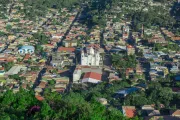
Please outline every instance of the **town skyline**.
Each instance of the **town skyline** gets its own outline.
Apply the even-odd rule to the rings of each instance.
[[[78,0],[5,0],[0,2],[0,94],[0,120],[14,120],[18,119],[49,120],[180,120],[180,18],[180,0]]]

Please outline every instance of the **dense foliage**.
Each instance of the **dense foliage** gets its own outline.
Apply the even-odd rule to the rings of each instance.
[[[115,81],[111,83],[103,83],[96,85],[92,85],[87,87],[86,85],[81,85],[73,86],[72,91],[76,93],[80,93],[87,101],[90,101],[96,98],[106,98],[108,101],[110,106],[117,108],[119,108],[124,105],[131,106],[135,106],[138,108],[142,107],[144,105],[149,105],[154,104],[156,109],[160,109],[162,104],[164,105],[164,109],[175,109],[180,107],[180,103],[175,102],[180,100],[180,95],[178,94],[174,94],[169,86],[165,85],[167,83],[165,78],[162,82],[147,82],[146,84],[147,86],[145,92],[144,90],[140,90],[136,92],[134,92],[130,94],[126,97],[124,98],[116,97],[115,92],[116,92],[121,89],[129,87],[134,84],[127,80],[119,81]]]
[[[118,69],[135,68],[136,66],[136,59],[135,55],[127,55],[123,56],[118,54],[113,54],[112,57],[112,62],[113,66],[117,68]]]
[[[123,120],[129,120],[123,116],[120,110],[114,108],[119,108],[123,105],[133,105],[137,107],[137,108],[142,106],[145,104],[156,104],[157,109],[161,108],[161,104],[164,104],[165,108],[176,109],[180,104],[175,101],[180,101],[180,96],[177,94],[173,94],[170,88],[166,87],[162,87],[161,83],[153,82],[149,83],[147,91],[139,91],[135,93],[128,95],[125,99],[117,98],[115,99],[114,93],[118,90],[126,87],[130,87],[130,83],[126,81],[116,81],[110,84],[108,83],[103,83],[95,85],[88,85],[78,84],[73,86],[71,92],[64,94],[60,94],[56,92],[52,92],[47,88],[45,89],[44,94],[45,100],[39,101],[33,96],[35,96],[31,90],[29,91],[21,89],[18,93],[14,93],[10,90],[0,95],[0,113],[1,117],[0,120],[11,120],[9,119],[17,120],[21,120],[28,119],[26,120],[39,119],[43,119],[50,120],[48,119],[60,120],[58,119],[65,120],[71,119],[78,120],[114,120],[118,119]],[[109,105],[106,107],[97,102],[97,98],[107,98]],[[136,117],[131,120],[136,120],[141,119],[141,117]],[[40,109],[33,110],[34,106]]]
[[[128,120],[122,114],[119,110],[111,108],[108,109],[104,106],[103,106],[94,99],[90,100],[92,101],[87,102],[81,94],[77,93],[71,93],[63,95],[61,95],[55,92],[50,92],[49,90],[45,90],[45,100],[41,102],[35,99],[34,94],[32,91],[28,91],[21,89],[20,90],[20,91],[14,94],[11,90],[9,90],[3,94],[0,98],[0,115],[1,115],[0,119],[3,120],[22,120],[26,119],[27,120],[42,119],[51,120],[49,119],[57,120],[61,119],[62,120],[70,120],[68,119],[75,120],[116,120],[114,119]],[[32,109],[35,108],[37,109]]]
[[[14,64],[13,62],[6,62],[8,63],[3,63],[2,66],[4,67],[5,71],[11,70],[10,69],[11,67],[15,65]]]
[[[19,6],[16,6],[19,11],[21,14],[25,14],[25,18],[28,19],[32,20],[36,20],[36,17],[43,17],[48,14],[47,13],[48,9],[53,8],[60,10],[61,10],[61,9],[66,7],[66,8],[70,9],[75,6],[78,7],[83,0],[19,0],[19,2],[21,2],[25,7],[23,9]],[[14,6],[13,1],[14,0],[0,0],[0,10],[7,14],[9,14],[11,10],[12,7]],[[3,18],[7,18],[3,15],[5,14],[0,14],[0,16]],[[6,8],[10,7],[9,8],[9,9]]]

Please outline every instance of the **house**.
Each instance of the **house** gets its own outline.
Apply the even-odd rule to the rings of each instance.
[[[176,41],[180,41],[180,37],[172,37],[171,40]]]
[[[180,75],[176,75],[174,79],[176,81],[180,81]]]
[[[149,40],[147,41],[150,43],[157,43],[166,44],[168,42],[166,41],[165,40],[163,37],[154,37]]]
[[[87,72],[86,74],[85,72],[83,79],[82,78],[82,83],[97,83],[101,82],[101,80],[102,74],[97,73],[93,72]]]
[[[38,72],[30,71],[28,73],[27,71],[25,75],[24,75],[26,78],[27,82],[32,83],[32,86],[34,84],[38,76],[39,72],[37,71]]]
[[[77,45],[77,40],[64,40],[63,42],[63,46],[68,47],[76,47]]]
[[[123,28],[123,33],[125,33],[129,34],[129,31],[130,29],[128,25],[124,25]]]
[[[134,55],[135,51],[135,48],[133,46],[129,45],[126,47],[127,53],[129,55]]]
[[[56,84],[55,82],[54,90],[53,88],[52,91],[56,91],[57,92],[62,93],[66,90],[69,83],[69,77],[61,77],[58,76],[54,77],[51,79],[55,80]]]
[[[69,84],[69,78],[67,77],[63,77],[55,76],[57,77],[53,78],[56,82],[57,83],[58,83],[67,84],[65,85]]]
[[[129,118],[132,118],[136,116],[137,114],[137,112],[135,106],[122,106],[122,111],[124,115],[125,116]]]
[[[35,50],[34,46],[20,46],[22,47],[18,48],[18,53],[21,54],[33,54]]]
[[[146,110],[147,115],[150,116],[160,116],[161,115],[159,110]]]
[[[55,67],[60,67],[69,66],[73,66],[75,63],[75,55],[74,51],[75,53],[75,48],[69,47],[68,48],[64,47],[59,47],[57,52],[52,53],[52,56],[51,65]]]
[[[109,75],[108,80],[109,78],[109,82],[121,80],[121,78],[119,78],[119,76],[115,73],[113,72],[112,74],[112,71]]]
[[[23,59],[23,61],[27,61],[27,60],[31,59],[31,55],[30,54],[26,54]]]
[[[119,22],[115,22],[113,25],[113,29],[115,29],[117,31],[121,30],[122,26]]]
[[[178,109],[174,111],[170,111],[171,115],[171,116],[178,117],[180,120],[180,109]]]
[[[40,101],[43,101],[44,99],[45,98],[40,95],[35,95],[35,98]]]
[[[0,66],[0,76],[3,76],[5,74],[4,67]]]
[[[152,105],[144,105],[140,108],[143,110],[154,110],[154,106]]]
[[[6,43],[0,43],[0,51],[4,49],[6,45],[4,44]]]
[[[79,81],[81,77],[82,72],[81,68],[76,68],[74,72],[73,73],[73,80],[74,84],[75,82],[79,82]]]
[[[46,45],[40,45],[44,48],[42,49],[53,49],[55,46],[52,44],[44,44]]]
[[[43,91],[42,88],[38,87],[37,87],[33,90],[37,93],[41,93]]]
[[[141,66],[139,62],[136,66],[136,74],[141,76],[142,74],[143,76],[143,71]]]
[[[11,41],[15,39],[17,37],[14,35],[9,35],[8,38],[9,41]]]
[[[108,103],[106,98],[98,98],[97,101],[101,103],[103,105],[107,105],[107,103]]]
[[[153,69],[151,69],[149,73],[150,74],[150,78],[152,81],[156,80],[156,79],[158,75],[157,71]]]
[[[73,47],[59,47],[57,51],[57,52],[66,54],[67,53],[71,53],[75,52],[75,48]]]
[[[54,67],[60,67],[69,66],[73,66],[75,63],[75,54],[74,53],[70,53],[70,55],[67,51],[67,54],[63,53],[58,53],[56,52],[52,54],[51,66],[52,65]]]
[[[170,72],[174,73],[178,73],[180,71],[178,65],[174,64],[170,70]]]
[[[37,88],[45,89],[44,88],[46,87],[47,83],[46,81],[41,81]]]

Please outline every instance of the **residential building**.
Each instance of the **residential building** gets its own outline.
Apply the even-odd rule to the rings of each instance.
[[[133,46],[129,45],[125,48],[127,49],[127,54],[130,55],[134,55],[135,53],[135,48]]]
[[[178,117],[180,120],[180,109],[176,109],[178,110],[170,111],[171,115],[171,116]]]
[[[58,67],[71,66],[75,64],[75,55],[74,51],[75,53],[75,48],[73,48],[59,47],[57,52],[52,53],[52,56],[51,65],[55,67]]]
[[[98,98],[97,101],[101,103],[103,105],[107,105],[107,103],[108,103],[106,98]]]
[[[74,84],[75,82],[79,82],[81,77],[82,71],[80,68],[76,68],[74,72],[73,73],[73,80]]]
[[[132,118],[136,116],[137,114],[137,112],[135,106],[122,106],[122,110],[123,114],[129,118]]]
[[[63,42],[63,46],[68,47],[76,47],[77,45],[77,40],[66,40],[64,41]]]

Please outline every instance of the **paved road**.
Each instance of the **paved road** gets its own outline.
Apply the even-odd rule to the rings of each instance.
[[[57,51],[58,47],[62,46],[63,41],[67,38],[66,37],[69,33],[72,27],[76,21],[79,16],[81,12],[81,10],[80,10],[75,17],[75,19],[74,19],[69,27],[64,35],[61,40],[61,42],[59,42],[56,49],[54,50]]]
[[[42,80],[42,76],[45,72],[46,74],[46,68],[42,68],[38,75],[38,76],[33,86],[33,90],[34,89],[39,85],[41,78]]]

